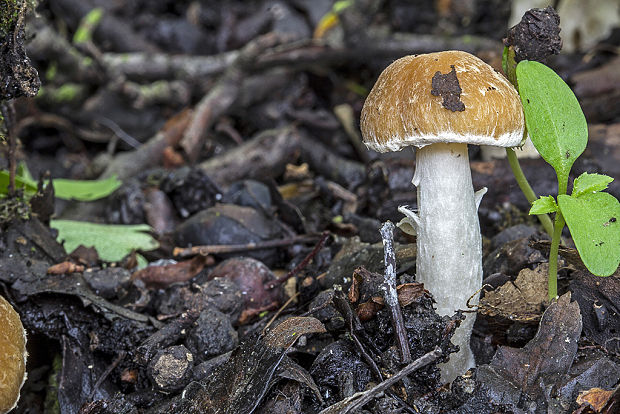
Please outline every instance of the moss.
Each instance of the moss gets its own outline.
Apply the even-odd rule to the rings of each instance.
[[[5,227],[11,223],[13,223],[17,220],[27,220],[30,216],[30,205],[20,196],[10,198],[6,197],[0,197],[0,229]]]
[[[23,6],[23,13],[25,14],[30,11],[35,9],[37,2],[36,0],[4,0],[0,2],[0,36],[4,38],[7,34],[12,33],[18,21],[20,13]]]

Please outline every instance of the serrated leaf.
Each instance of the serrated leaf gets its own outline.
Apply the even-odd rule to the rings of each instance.
[[[59,179],[54,179],[53,183],[56,197],[68,200],[87,201],[91,201],[107,197],[123,184],[115,176],[110,178],[101,180],[81,180]]]
[[[137,225],[110,225],[68,220],[52,220],[49,226],[58,230],[57,240],[64,243],[65,249],[70,252],[80,245],[88,247],[95,247],[101,259],[105,261],[119,261],[134,250],[146,251],[156,249],[160,244],[148,233],[151,229],[147,224]]]
[[[567,182],[570,170],[574,162],[585,149],[588,135],[586,119],[574,94],[568,86],[553,70],[538,62],[532,61],[520,61],[516,68],[519,92],[523,105],[527,129],[534,145],[543,158],[555,169],[560,183]]]
[[[590,272],[598,276],[608,276],[614,273],[620,263],[620,202],[610,194],[603,192],[584,194],[579,197],[563,195],[558,196],[558,204],[569,228],[573,239],[583,262]]]
[[[614,179],[606,175],[598,174],[590,174],[585,172],[574,180],[573,188],[571,196],[578,197],[584,194],[605,190],[608,186]]]
[[[556,212],[558,208],[553,196],[548,196],[544,197],[542,196],[533,202],[529,212],[530,215],[535,215],[551,213]]]

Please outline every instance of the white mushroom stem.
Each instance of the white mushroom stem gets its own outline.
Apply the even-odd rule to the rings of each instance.
[[[467,150],[467,144],[457,143],[450,144],[436,143],[421,148],[416,151],[416,169],[412,182],[417,188],[418,215],[402,207],[398,209],[407,216],[406,224],[410,224],[416,229],[417,238],[416,279],[424,284],[437,302],[437,312],[441,315],[453,315],[458,309],[467,310],[467,301],[475,294],[470,304],[478,304],[478,292],[482,282],[482,250],[480,229],[477,210],[486,188],[474,194]],[[452,338],[452,342],[460,347],[460,353],[450,355],[450,361],[442,366],[442,380],[451,381],[456,377],[475,365],[469,342],[475,318],[475,313],[469,313]]]

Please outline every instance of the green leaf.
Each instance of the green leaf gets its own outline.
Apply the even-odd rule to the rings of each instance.
[[[29,180],[19,176],[15,177],[16,188],[22,188],[28,193],[35,193],[37,190],[37,186],[36,182]],[[7,194],[9,182],[9,175],[8,171],[4,170],[0,170],[0,194]]]
[[[533,202],[531,208],[529,212],[530,215],[534,215],[552,213],[557,211],[558,207],[553,196],[548,196],[544,197],[542,196]]]
[[[137,225],[110,225],[68,220],[52,220],[49,226],[58,230],[57,240],[64,243],[65,249],[70,252],[80,245],[88,247],[95,247],[101,259],[105,261],[119,261],[134,250],[141,250],[146,251],[155,249],[159,246],[157,241],[148,233],[151,229],[147,224]]]
[[[110,178],[101,180],[82,180],[60,179],[54,179],[53,183],[56,197],[67,200],[88,201],[92,201],[106,197],[119,188],[123,184],[115,176]],[[26,193],[33,194],[37,192],[37,181],[30,179],[27,175],[21,176],[16,176],[16,184],[18,188],[24,188]],[[0,170],[0,194],[6,194],[9,180],[7,170]]]
[[[21,177],[32,182],[36,182],[35,181],[26,164],[24,161],[22,161],[18,163],[16,174]]]
[[[553,70],[538,62],[532,61],[520,61],[516,69],[519,93],[522,101],[527,129],[534,145],[541,155],[556,171],[559,183],[566,185],[570,170],[574,162],[585,149],[588,135],[586,119],[574,94],[568,86]]]
[[[606,175],[598,174],[590,174],[585,172],[574,180],[573,188],[571,196],[578,197],[584,194],[596,192],[605,190],[608,186],[614,179]]]
[[[620,202],[610,194],[603,192],[584,194],[578,197],[563,195],[558,196],[558,204],[565,219],[582,260],[591,273],[600,276],[608,276],[614,273],[620,262]]]
[[[121,186],[122,182],[115,177],[109,177],[111,178],[100,180],[81,180],[59,179],[54,179],[53,183],[56,197],[63,199],[70,200],[72,199],[80,201],[91,201],[107,197],[109,195]]]

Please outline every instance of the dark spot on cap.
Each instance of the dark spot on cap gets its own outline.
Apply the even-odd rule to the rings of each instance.
[[[496,90],[497,89],[493,86],[490,86],[486,89],[490,91],[492,90]]]
[[[567,150],[565,154],[565,158],[568,159],[569,159],[571,154],[570,155],[570,151]]]
[[[465,111],[465,104],[459,99],[462,91],[455,70],[454,65],[451,65],[451,70],[448,74],[443,74],[439,71],[436,72],[432,79],[432,87],[431,94],[434,96],[439,96],[443,97],[442,106],[451,111]]]
[[[559,35],[560,31],[560,17],[552,7],[548,7],[543,9],[530,9],[524,15],[521,22],[509,29],[506,38],[502,40],[506,47],[512,46],[515,53],[515,60],[518,62],[522,60],[532,60],[543,62],[548,56],[559,53],[562,46],[562,42]]]
[[[530,100],[526,98],[527,103],[529,104],[530,102]]]
[[[610,220],[608,221],[613,223],[617,221],[616,217],[612,217],[609,219]]]

